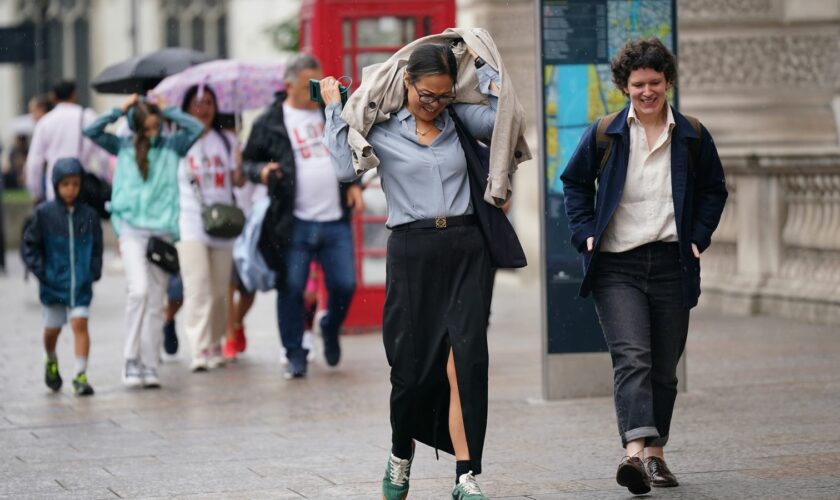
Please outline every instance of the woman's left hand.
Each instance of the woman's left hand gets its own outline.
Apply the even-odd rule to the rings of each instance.
[[[700,259],[701,254],[696,244],[694,243],[691,244],[693,254],[695,258]]]
[[[347,201],[348,206],[356,213],[363,213],[365,206],[362,193],[362,190],[360,186],[354,184],[348,187],[346,191]]]

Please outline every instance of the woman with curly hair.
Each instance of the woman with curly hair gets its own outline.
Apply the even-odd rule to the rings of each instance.
[[[700,288],[700,255],[708,246],[720,218],[727,195],[723,170],[711,135],[697,120],[681,114],[667,103],[667,93],[677,80],[676,59],[659,39],[630,40],[612,60],[613,82],[631,101],[627,107],[594,123],[584,134],[562,177],[573,245],[581,253],[585,271],[580,293],[584,297],[591,292],[612,360],[614,372],[614,397],[620,436],[626,453],[617,470],[617,482],[635,494],[650,492],[650,487],[677,487],[678,481],[665,464],[664,457],[677,390],[676,368],[686,342],[690,309],[697,304]]]

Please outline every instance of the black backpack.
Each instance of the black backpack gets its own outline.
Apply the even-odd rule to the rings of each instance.
[[[79,197],[79,201],[88,205],[94,209],[101,219],[110,219],[110,213],[108,209],[110,203],[112,191],[111,185],[104,181],[98,176],[83,169]],[[77,159],[82,160],[82,145],[84,137],[82,132],[85,108],[81,108],[80,120],[79,125],[80,134]]]
[[[107,206],[110,204],[112,187],[96,175],[84,170],[82,176],[81,188],[79,195],[79,200],[93,208],[101,218],[106,220],[110,218],[110,213]]]

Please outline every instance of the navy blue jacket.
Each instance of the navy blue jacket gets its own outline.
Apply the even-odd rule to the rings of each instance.
[[[76,201],[72,213],[58,195],[54,200],[40,204],[35,210],[33,217],[26,227],[21,250],[24,263],[40,282],[40,302],[45,305],[63,304],[68,307],[89,306],[92,298],[92,283],[101,277],[103,248],[103,240],[99,216],[94,209],[83,203]],[[76,159],[62,159],[56,162],[53,172],[54,185],[58,194],[58,181],[67,175],[81,175],[81,166]]]
[[[693,255],[690,243],[695,243],[702,253],[710,244],[711,237],[719,222],[727,196],[724,173],[713,139],[705,127],[701,127],[701,138],[682,114],[673,109],[675,124],[671,145],[671,174],[675,219],[679,241],[682,275],[683,301],[686,307],[696,306],[700,291],[700,262]],[[561,177],[564,185],[565,205],[572,235],[571,244],[581,253],[585,275],[580,290],[580,296],[587,296],[590,291],[593,265],[598,259],[602,237],[622,196],[629,161],[630,131],[627,122],[628,106],[615,119],[605,131],[613,140],[610,155],[602,171],[596,188],[596,177],[599,165],[596,140],[597,121],[587,129]],[[689,172],[689,141],[699,141],[699,155],[696,163]],[[595,236],[594,249],[591,253],[586,250],[586,238]]]

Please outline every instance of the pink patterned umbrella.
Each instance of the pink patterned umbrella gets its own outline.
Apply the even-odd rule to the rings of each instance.
[[[188,89],[195,85],[210,87],[216,94],[218,111],[224,113],[238,113],[244,110],[260,108],[273,102],[275,93],[286,88],[283,79],[284,66],[279,63],[256,63],[229,59],[227,60],[216,60],[190,67],[179,73],[170,76],[161,81],[151,92],[162,96],[168,105],[180,106]]]

